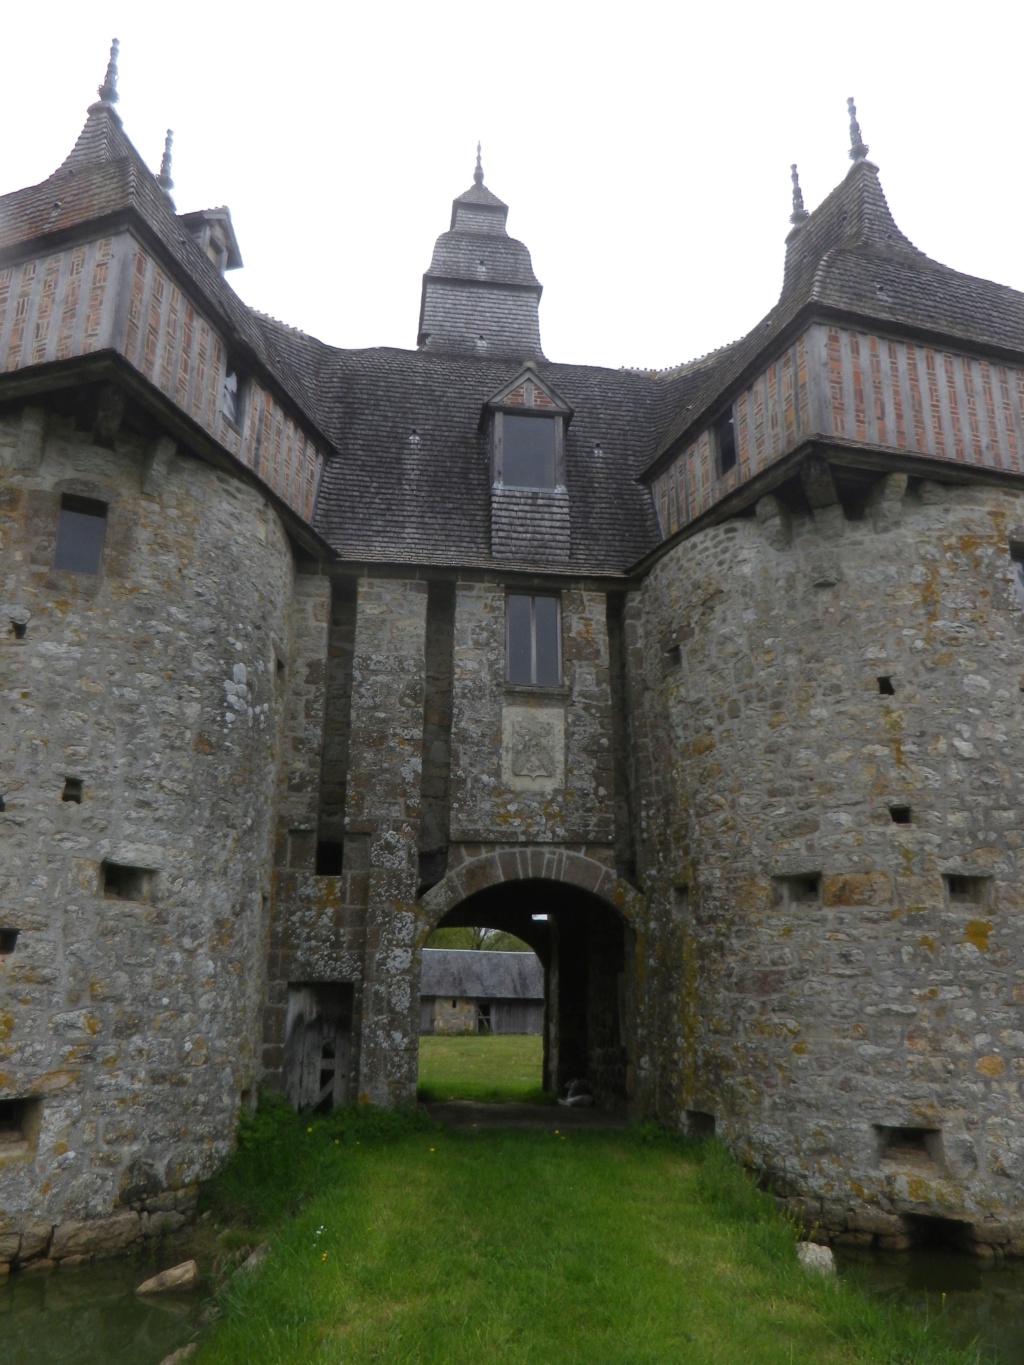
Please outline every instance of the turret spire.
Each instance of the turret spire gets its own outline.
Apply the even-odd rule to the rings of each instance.
[[[118,70],[117,66],[119,49],[119,39],[113,38],[111,45],[109,59],[103,83],[98,89],[100,103],[109,106],[116,104],[119,98],[117,90]]]
[[[476,164],[473,177],[475,184],[482,185],[484,181],[484,174],[481,159],[481,144],[479,140],[477,145]]]
[[[799,179],[797,166],[794,162],[791,166],[792,194],[792,211],[789,222],[795,227],[804,223],[810,216],[805,208]]]
[[[851,160],[856,164],[866,160],[869,147],[864,143],[853,97],[848,97],[847,102],[850,120],[850,138],[851,146],[849,154]]]
[[[174,184],[172,177],[171,179],[173,130],[167,129],[159,174],[156,177],[157,183],[169,197]]]

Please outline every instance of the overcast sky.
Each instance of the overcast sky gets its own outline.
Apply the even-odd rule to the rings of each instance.
[[[544,291],[540,317],[545,352],[552,360],[660,368],[694,358],[748,331],[777,299],[790,209],[789,163],[798,161],[807,208],[813,208],[849,169],[846,96],[855,95],[861,124],[897,222],[915,244],[943,263],[1022,289],[1020,126],[1021,6],[998,1],[955,12],[935,3],[649,5],[422,3],[246,6],[182,0],[171,6],[60,0],[4,16],[6,133],[0,157],[0,193],[43,180],[70,150],[103,75],[111,36],[121,40],[119,113],[136,148],[156,170],[167,126],[175,129],[174,195],[179,211],[228,204],[246,266],[228,278],[246,302],[341,347],[415,346],[421,278],[437,235],[449,226],[451,199],[470,186],[478,137],[488,186],[510,206],[508,230],[528,245]]]

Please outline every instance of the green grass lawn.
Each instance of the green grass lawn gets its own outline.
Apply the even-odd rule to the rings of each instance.
[[[919,1324],[843,1285],[809,1276],[796,1263],[793,1235],[764,1196],[716,1143],[689,1145],[656,1132],[450,1131],[416,1116],[347,1111],[310,1122],[279,1106],[263,1111],[243,1129],[239,1153],[210,1192],[212,1220],[229,1223],[228,1240],[271,1238],[271,1254],[255,1272],[235,1275],[221,1295],[223,1316],[200,1346],[199,1365],[308,1365],[373,1362],[451,1365],[664,1364],[811,1365],[862,1362],[915,1365],[974,1361],[975,1356],[948,1346],[943,1323]]]
[[[472,1100],[478,1102],[551,1102],[541,1088],[543,1042],[540,1035],[509,1035],[453,1036],[430,1035],[420,1038],[418,1094],[422,1101]]]

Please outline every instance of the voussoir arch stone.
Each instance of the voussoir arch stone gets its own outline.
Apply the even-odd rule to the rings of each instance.
[[[616,910],[628,924],[634,923],[643,904],[642,894],[617,875],[613,868],[589,853],[544,845],[501,846],[480,846],[450,867],[444,878],[422,897],[421,908],[433,929],[445,914],[470,896],[511,881],[543,880],[556,882],[591,893]]]

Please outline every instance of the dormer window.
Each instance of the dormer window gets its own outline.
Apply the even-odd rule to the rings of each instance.
[[[563,444],[565,429],[572,415],[572,409],[529,368],[488,403],[493,436],[492,457],[494,488],[533,490],[565,490],[565,481]]]
[[[509,487],[544,489],[557,487],[558,483],[556,455],[559,417],[524,415],[505,412],[497,414],[498,425],[496,471],[497,481]]]

